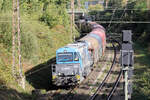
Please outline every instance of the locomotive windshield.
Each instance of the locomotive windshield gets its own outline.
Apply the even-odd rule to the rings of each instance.
[[[65,53],[58,53],[58,62],[69,62],[73,61],[73,53],[69,52]]]

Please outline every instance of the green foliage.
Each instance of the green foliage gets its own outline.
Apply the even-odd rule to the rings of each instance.
[[[12,6],[12,0],[1,0],[0,3],[0,11],[7,12],[10,10],[11,10]]]
[[[137,44],[133,47],[135,47],[135,53],[136,51],[135,60],[135,70],[134,75],[135,73],[133,88],[133,94],[132,99],[135,100],[149,100],[150,98],[150,77],[149,79],[150,75],[150,64],[149,60],[150,58],[150,54],[147,49],[148,48],[143,47],[141,44]]]
[[[40,19],[42,21],[47,24],[51,28],[59,24],[65,26],[66,26],[66,23],[68,25],[69,24],[68,20],[69,22],[69,16],[67,14],[66,9],[64,5],[60,6],[56,6],[55,4],[51,4],[47,5],[46,9]]]
[[[104,9],[104,8],[101,4],[97,4],[95,5],[90,5],[88,9],[90,10],[99,11],[103,11]]]
[[[139,9],[142,10],[147,9],[147,2],[144,0],[141,0],[137,1],[135,6],[134,7],[135,9]]]
[[[11,36],[12,32],[11,34],[12,30],[12,26],[11,28],[12,24],[10,21],[11,20],[10,16],[9,18],[10,14],[0,14],[0,43],[3,43],[5,46],[6,47],[10,50],[12,43],[12,34]]]
[[[41,39],[39,34],[44,32],[46,33],[42,34],[44,37],[49,36],[48,40],[50,45],[48,45],[49,51],[51,47],[52,48],[57,48],[52,45],[52,38],[50,30],[49,31],[48,27],[41,23],[40,22],[41,21],[45,23],[49,26],[49,28],[54,28],[58,25],[62,25],[63,27],[64,33],[68,33],[71,31],[67,29],[70,27],[70,20],[69,16],[66,11],[66,4],[70,1],[68,0],[31,0],[24,0],[20,2],[21,14],[21,21],[23,21],[21,24],[21,44],[22,44],[21,48],[22,56],[26,59],[27,59],[38,62],[37,61],[44,55],[41,55],[41,49],[42,51],[43,53],[45,49],[46,50],[47,46],[43,51],[43,47],[41,48],[39,47],[43,45],[42,44],[38,42],[44,39]],[[0,20],[2,21],[0,25],[0,38],[1,36],[0,43],[6,44],[5,45],[8,50],[11,50],[12,40],[12,34],[11,36],[12,29],[11,16],[10,18],[12,11],[10,14],[6,13],[5,14],[3,13],[1,14],[1,18]],[[4,8],[6,2],[3,1],[2,2],[4,3],[2,8]],[[7,1],[9,5],[10,1],[9,0]],[[48,41],[46,41],[41,42],[44,43]],[[45,55],[44,57],[50,57]],[[33,22],[32,24],[29,22]],[[53,33],[57,36],[55,33],[55,32]],[[66,43],[69,43],[67,42],[63,41]],[[43,13],[40,12],[43,11]],[[78,32],[76,31],[75,31],[76,33]],[[45,29],[46,27],[46,31]],[[38,32],[37,30],[38,28]]]
[[[39,60],[38,59],[37,54],[39,51],[38,42],[37,41],[37,37],[28,30],[27,32],[27,30],[23,30],[21,37],[21,41],[22,45],[21,48],[22,52],[22,56],[27,59]]]
[[[42,3],[37,0],[24,0],[22,1],[21,1],[20,5],[21,13],[25,14],[26,13],[31,14],[35,12],[41,12],[42,10],[43,3]]]
[[[149,41],[150,43],[150,37],[149,39],[150,35],[150,28],[149,30],[150,24],[137,24],[136,28],[132,31],[134,31],[137,33],[135,34],[134,35],[135,39],[139,42],[145,44],[143,45],[148,45]],[[144,22],[149,21],[150,21],[149,16],[150,18],[149,10],[144,10],[147,9],[147,5],[145,1],[144,3],[144,0],[140,0],[138,1],[137,1],[134,7],[134,9],[139,9],[139,11],[135,12],[133,15],[133,19],[137,21],[146,21]],[[137,34],[140,33],[142,34]]]
[[[1,55],[0,60],[0,89],[9,84],[10,81],[12,81],[11,69],[11,65],[7,62],[10,62],[10,59],[8,59],[10,56],[10,54],[7,49],[4,48],[4,44],[3,46],[0,42],[0,49],[1,47],[0,53],[0,57]]]
[[[49,6],[48,10],[45,11],[40,20],[44,22],[49,26],[51,27],[49,28],[51,28],[58,24],[61,20],[61,19],[60,15],[59,15],[56,7],[51,5],[52,6]],[[52,10],[51,11],[51,9],[52,9]]]

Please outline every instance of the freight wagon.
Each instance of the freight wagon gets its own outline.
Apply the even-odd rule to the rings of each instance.
[[[58,49],[56,52],[56,63],[53,67],[52,65],[52,78],[53,84],[58,86],[75,85],[83,81],[93,68],[93,64],[97,63],[102,57],[104,55],[106,46],[106,38],[105,31],[104,27],[94,22],[88,22],[93,30],[88,34],[79,40],[71,44],[69,44],[63,47]]]

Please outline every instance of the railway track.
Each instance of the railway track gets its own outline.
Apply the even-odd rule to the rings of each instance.
[[[89,98],[89,95],[87,94],[91,94],[90,92],[94,89],[96,84],[98,83],[100,77],[101,78],[103,74],[103,72],[108,68],[106,67],[107,65],[109,66],[111,65],[106,64],[109,62],[108,59],[112,58],[110,56],[113,54],[111,53],[113,52],[109,51],[110,52],[109,54],[107,49],[107,55],[106,54],[103,60],[104,60],[103,62],[99,62],[99,65],[103,65],[101,68],[97,67],[95,68],[93,72],[91,72],[91,73],[80,85],[80,86],[74,89],[67,93],[63,99],[61,100],[78,100],[76,99],[81,100],[85,100]],[[86,95],[84,97],[77,94],[82,94]],[[114,57],[116,57],[116,53],[115,52]],[[90,82],[91,80],[93,82]],[[110,63],[111,62],[112,62],[111,60]],[[90,81],[89,80],[90,78]],[[88,85],[89,84],[91,85]]]
[[[102,65],[104,65],[100,67],[98,66],[95,68],[94,69],[87,77],[82,83],[79,83],[81,84],[77,86],[73,88],[72,88],[69,90],[60,90],[59,93],[57,89],[54,93],[50,93],[48,94],[52,94],[47,96],[51,96],[51,100],[78,100],[74,97],[78,97],[75,95],[80,92],[80,93],[85,92],[84,88],[86,88],[86,91],[88,95],[90,90],[91,92],[91,86],[86,83],[95,84],[96,84],[96,80],[94,83],[94,80],[98,77],[96,76],[101,76],[104,71],[105,69],[106,71],[107,62],[108,64],[108,59],[110,59],[112,54],[111,50],[106,50],[107,54],[103,57],[104,58],[100,60],[103,60],[97,64]],[[89,82],[89,79],[93,81],[91,82]],[[85,99],[86,98],[82,99],[85,100]],[[81,100],[81,98],[79,99]],[[87,97],[86,99],[88,99]]]
[[[110,100],[113,95],[113,94],[117,87],[119,83],[119,82],[121,79],[123,71],[121,70],[119,74],[113,87],[111,91],[107,97],[107,100]]]
[[[100,94],[101,92],[103,87],[104,89],[105,85],[105,84],[109,77],[111,77],[111,71],[114,69],[116,60],[117,60],[116,48],[113,43],[114,53],[115,54],[114,57],[113,62],[110,69],[107,74],[105,78],[104,79],[101,84],[100,83],[96,91],[89,99],[90,100],[103,100],[101,94]],[[121,79],[123,71],[122,73],[122,70],[120,70],[115,82],[114,81],[114,86],[113,84],[112,88],[107,96],[104,100],[110,100],[112,97],[114,93],[114,92],[116,89]],[[112,40],[115,42],[120,46],[119,42],[115,40]],[[107,92],[108,92],[107,88],[105,91],[107,90]],[[112,81],[114,80],[109,80]],[[100,95],[98,96],[99,93]],[[118,100],[120,100],[119,98]]]
[[[108,54],[104,57],[103,61],[104,60],[103,62],[99,63],[100,64],[105,66],[98,68],[99,67],[94,68],[94,69],[83,82],[79,85],[75,87],[68,90],[60,89],[56,90],[55,92],[51,92],[47,93],[40,97],[43,98],[50,98],[48,99],[41,99],[44,100],[78,100],[76,99],[81,100],[87,100],[87,99],[91,100],[95,100],[95,99],[99,93],[102,89],[104,85],[106,80],[108,79],[113,68],[115,64],[117,57],[116,57],[117,55],[115,45],[113,44],[114,51],[114,55],[112,63],[110,68],[106,76],[103,80],[103,81],[98,87],[95,93],[90,97],[89,92],[90,91],[94,88],[97,88],[92,86],[94,86],[94,85],[97,81],[94,80],[98,80],[98,76],[102,76],[102,74],[104,71],[107,65],[108,64],[104,64],[109,61],[106,61],[111,58],[109,58],[112,54],[110,53],[106,53]],[[115,83],[115,84],[112,89],[108,96],[107,100],[109,100],[112,96],[121,78],[122,72],[120,72],[120,73]],[[88,95],[84,97],[83,98],[79,95],[77,94],[81,94],[84,93]],[[90,77],[91,78],[94,78],[90,80],[93,80],[93,82],[89,82]],[[93,85],[88,85],[88,83],[93,84]],[[39,98],[36,100],[40,100]],[[106,51],[108,52],[108,50]],[[88,93],[85,93],[86,92]],[[81,97],[78,97],[79,96]]]
[[[99,85],[95,92],[89,99],[90,100],[95,100],[95,99],[98,94],[98,91],[99,93],[102,89],[106,81],[109,77],[113,68],[115,64],[116,58],[116,49],[114,44],[112,44],[114,49],[114,56],[112,64],[107,74],[101,84],[99,84]]]
[[[116,79],[112,88],[108,95],[107,95],[107,100],[110,100],[111,99],[111,100],[122,100],[123,99],[122,96],[121,96],[122,94],[121,94],[121,91],[120,92],[116,93],[118,96],[115,97],[114,99],[113,96],[114,95],[116,89],[116,91],[119,85],[119,84],[122,80],[121,79],[123,78],[123,71],[121,70],[121,68],[119,69],[118,76],[116,75]],[[118,49],[120,50],[121,46],[120,42],[117,41],[118,41],[112,38],[112,40],[118,44],[119,48]],[[119,65],[119,63],[116,66],[118,66]],[[119,66],[120,67],[120,66]]]

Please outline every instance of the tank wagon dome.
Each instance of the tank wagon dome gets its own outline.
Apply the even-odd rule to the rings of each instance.
[[[106,31],[104,27],[102,25],[98,24],[95,22],[89,22],[89,23],[91,26],[93,30],[97,28],[102,29],[104,31]]]
[[[99,36],[102,40],[103,50],[103,55],[105,50],[106,44],[106,40],[105,29],[104,31],[103,26],[102,28],[98,28],[94,29],[89,33],[91,34],[95,34]]]
[[[92,25],[97,24],[96,22],[90,22],[88,23]]]
[[[98,44],[96,43],[96,40],[99,42],[99,45],[102,48],[103,51],[103,55],[104,55],[104,52],[106,47],[106,35],[105,34],[106,32],[105,32],[105,28],[102,25],[100,25],[95,22],[88,22],[88,24],[90,24],[90,27],[92,30],[87,36],[82,38],[82,39],[79,39],[83,41],[87,41],[90,48],[94,48],[95,49],[97,47],[97,45],[95,45],[96,46],[95,48],[91,46],[95,46],[93,45],[92,41],[94,41],[95,44]],[[92,39],[95,38],[96,40],[95,41]],[[93,37],[91,38],[91,37]],[[87,37],[88,36],[88,37]]]
[[[99,48],[99,44],[98,40],[93,37],[92,37],[88,35],[89,36],[86,36],[80,39],[80,41],[86,41],[88,44],[88,49],[93,49],[94,50],[98,48]]]
[[[94,31],[90,32],[90,34],[95,34],[99,36],[102,40],[103,46],[105,45],[106,40],[106,36],[104,30],[103,32],[98,30],[92,30]]]

